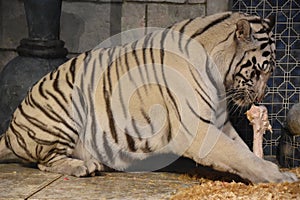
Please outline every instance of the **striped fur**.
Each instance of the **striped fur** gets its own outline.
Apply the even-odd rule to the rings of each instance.
[[[239,106],[244,106],[262,100],[267,81],[275,65],[275,47],[270,20],[240,13],[226,12],[202,18],[190,19],[177,23],[168,29],[153,32],[134,42],[116,47],[94,49],[70,60],[45,76],[31,88],[24,100],[15,111],[8,129],[0,141],[1,152],[8,148],[20,158],[37,164],[41,170],[78,176],[84,176],[111,168],[119,170],[135,169],[134,164],[156,155],[171,153],[188,157],[201,164],[212,166],[216,169],[235,173],[254,182],[269,181],[275,182],[296,180],[293,175],[280,172],[274,164],[255,157],[233,129],[226,117],[226,102],[233,102]],[[139,170],[149,170],[149,166],[144,166]],[[261,169],[268,169],[267,173]]]

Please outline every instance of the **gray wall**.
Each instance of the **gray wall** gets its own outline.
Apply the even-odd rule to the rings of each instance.
[[[62,5],[61,24],[61,38],[66,44],[70,57],[90,49],[94,47],[102,41],[117,33],[134,28],[147,27],[166,27],[174,23],[187,18],[202,16],[228,10],[228,0],[136,0],[64,0]],[[8,61],[17,56],[16,49],[21,39],[27,37],[27,27],[25,13],[23,4],[23,0],[0,0],[0,72]]]

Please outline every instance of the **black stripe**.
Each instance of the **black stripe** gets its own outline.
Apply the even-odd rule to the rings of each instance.
[[[164,65],[164,58],[165,54],[164,47],[164,43],[167,35],[169,31],[170,30],[164,30],[162,33],[162,35],[160,43],[160,58],[161,70],[162,76],[165,86],[167,90],[168,95],[169,95],[172,101],[174,101],[174,97],[172,97],[172,95],[168,88],[168,86],[165,73],[164,70],[165,66]],[[173,104],[176,105],[176,103]]]
[[[202,117],[197,113],[196,112],[191,106],[188,101],[186,102],[189,108],[195,116],[205,123],[209,124],[213,124],[211,121]]]
[[[107,51],[108,55],[108,60],[107,64],[109,65],[113,64],[111,63],[114,62],[114,58],[113,60],[115,53],[115,51],[117,47],[113,47],[109,48],[109,50]]]
[[[27,142],[25,142],[24,138],[23,138],[21,133],[16,130],[12,124],[11,122],[10,126],[10,130],[11,129],[13,134],[15,135],[17,143],[18,143],[19,147],[21,147],[23,149],[27,156],[34,160],[36,160],[36,159],[33,155],[29,150],[27,147]],[[18,157],[22,157],[20,158],[27,159],[25,158],[17,153],[17,152],[13,150],[13,148],[11,149]],[[10,144],[10,138],[8,138],[9,142]]]
[[[256,40],[259,41],[269,41],[269,38],[268,37],[264,37],[260,38],[255,37]]]
[[[266,57],[270,55],[272,53],[269,51],[264,51],[262,55],[264,57]]]
[[[125,54],[125,61],[127,69],[127,72],[130,78],[130,79],[137,89],[137,86],[134,80],[134,78],[133,80],[130,74],[130,67],[128,61],[128,56],[126,52]],[[142,97],[139,90],[137,90],[137,94],[140,100],[142,101]],[[137,67],[139,71],[140,75],[142,75],[141,71],[139,70],[141,70],[139,66],[137,66]],[[134,50],[133,48],[130,55],[132,55],[132,54]],[[136,61],[138,62],[137,65],[139,65],[139,64],[138,60]],[[139,58],[135,58],[137,59],[138,59]],[[133,65],[132,67],[134,67]],[[144,78],[143,79],[144,81]]]
[[[122,88],[122,84],[118,84],[118,88],[121,106],[122,108],[124,117],[127,118],[126,108],[125,103],[123,97],[122,90],[123,92]],[[117,81],[119,81],[120,77],[120,71],[119,71],[121,68],[122,67],[120,51],[119,50],[118,60],[117,58],[115,63],[116,73]]]
[[[47,110],[43,106],[39,105],[37,101],[35,101],[31,94],[27,97],[31,99],[29,100],[33,103],[34,107],[38,108],[39,110],[49,118],[54,121],[60,123],[64,124],[67,128],[71,130],[75,135],[78,135],[77,131],[70,125],[66,122],[65,118],[61,117],[61,114],[59,114],[51,108],[48,107]],[[52,116],[54,115],[55,117]],[[50,109],[52,110],[49,110]]]
[[[112,49],[111,47],[108,51],[108,54],[107,67],[108,65],[107,70],[107,76],[109,88],[109,92],[112,93],[112,82],[110,72],[111,74],[112,67],[112,63],[114,60],[113,61],[114,53],[116,48],[114,46]]]
[[[164,68],[163,63],[164,65],[164,54],[165,54],[164,50],[164,46],[165,40],[169,31],[169,29],[167,29],[163,31],[161,36],[160,45],[160,60],[162,68],[162,69]]]
[[[111,95],[112,91],[112,82],[110,72],[111,74],[112,67],[110,64],[107,68],[107,69],[106,73],[107,71],[106,75],[108,82],[108,90],[110,93]]]
[[[88,71],[89,71],[88,69],[90,61],[92,57],[92,54],[91,56],[90,51],[88,51],[84,53],[85,57],[84,55],[83,61],[82,72],[83,70],[82,76],[86,77],[84,76],[86,76]]]
[[[262,28],[258,31],[254,33],[257,34],[263,34],[267,33],[266,29],[264,28]]]
[[[182,54],[183,50],[182,47],[182,43],[183,41],[182,40],[184,35],[185,29],[194,19],[190,19],[185,23],[183,25],[179,30],[180,33],[179,38],[179,49],[181,52]]]
[[[141,135],[136,124],[136,122],[134,118],[132,116],[131,121],[131,123],[133,128],[139,139],[140,141],[142,139]]]
[[[125,127],[125,133],[126,139],[128,146],[128,147],[131,152],[135,152],[137,150],[135,146],[135,142],[133,138],[131,138],[133,137],[129,135],[127,130]]]
[[[131,46],[132,51],[131,52],[134,58],[137,65],[138,67],[140,64],[136,51],[136,48],[138,41],[136,41],[132,43]]]
[[[75,148],[71,146],[70,146],[69,142],[64,142],[58,139],[50,141],[44,139],[38,138],[36,137],[36,133],[30,130],[28,130],[27,135],[38,144],[43,145],[51,146],[54,145],[60,144],[64,146],[68,146],[72,148]]]
[[[68,85],[72,90],[73,88],[73,83],[71,82],[68,74],[67,73],[65,78]]]
[[[185,23],[183,25],[179,30],[180,33],[184,33],[185,29],[194,19],[190,19]]]
[[[151,63],[154,65],[155,64],[154,54],[153,49],[153,39],[151,42],[151,47],[149,48],[151,60]],[[154,67],[153,65],[153,69]]]
[[[250,50],[249,51],[245,51],[242,57],[238,63],[237,62],[236,67],[239,66],[244,59],[246,55]]]
[[[166,89],[167,93],[170,98],[176,112],[178,117],[179,121],[181,121],[181,117],[180,113],[178,109],[178,106],[175,99],[170,90],[167,86]]]
[[[49,75],[49,79],[52,80],[53,79],[53,75],[55,72],[55,70],[54,70],[52,71],[51,71]]]
[[[209,63],[209,58],[207,58],[206,61],[205,65],[206,67],[206,73],[210,81],[217,91],[217,95],[219,96],[221,95],[219,89],[218,85],[214,77],[214,73],[213,75],[210,70],[212,70],[208,67],[210,66]]]
[[[135,60],[136,64],[137,67],[141,78],[144,83],[145,81],[143,80],[145,80],[142,72],[141,69],[142,65],[141,67],[140,64],[139,58],[137,54],[136,48],[138,41],[137,41],[133,43],[132,44],[131,46],[132,50],[132,54]]]
[[[46,117],[47,117],[56,122],[60,123],[61,121],[56,118],[54,118],[48,111],[50,110],[46,110],[44,106],[39,105],[37,101],[34,100],[31,94],[30,93],[27,97],[29,101],[31,104],[31,106],[32,108],[40,110],[42,113],[46,115]],[[18,108],[19,109],[21,108],[21,104]]]
[[[84,52],[84,56],[83,60],[84,60],[88,57],[89,53],[91,50],[87,50],[89,51]]]
[[[3,134],[0,136],[2,141],[2,139],[4,139],[6,147],[12,150],[12,147],[9,139],[8,134]]]
[[[99,54],[99,59],[98,57],[99,63],[100,66],[97,67],[102,68],[105,66],[102,66],[103,62],[102,64],[103,60],[103,56],[105,51],[105,49],[101,49],[98,54]]]
[[[169,88],[168,89],[168,84],[166,78],[166,76],[164,70],[165,66],[164,65],[164,58],[165,54],[164,47],[165,40],[169,31],[168,29],[167,29],[163,31],[162,36],[160,43],[160,47],[161,69],[163,79],[166,89],[166,91],[171,100],[172,103],[177,113],[179,119],[181,122],[181,117],[179,112],[177,104],[174,97],[171,92]]]
[[[121,63],[120,60],[120,50],[118,53],[117,59],[115,59],[115,70],[117,81],[119,81],[120,77],[120,70],[119,72]],[[120,88],[120,85],[119,86]]]
[[[210,108],[211,109],[215,112],[216,112],[215,108],[208,102],[200,92],[196,89],[197,94],[198,94],[201,98]]]
[[[65,104],[62,103],[55,95],[50,92],[51,91],[46,90],[46,92],[51,98],[52,96],[52,98],[60,107],[69,118],[70,119],[72,119],[69,112],[66,107]]]
[[[262,50],[268,46],[270,44],[268,43],[262,43],[260,46],[260,50]]]
[[[168,128],[167,139],[168,144],[172,138],[172,126],[170,118],[170,113],[168,108],[166,105],[167,115],[168,124],[169,126]]]
[[[151,133],[154,133],[154,128],[152,122],[151,124],[151,119],[144,109],[141,109],[141,112],[143,116],[146,121],[150,126],[151,130]]]
[[[240,71],[239,71],[240,73],[242,69],[252,66],[252,62],[250,60],[246,60],[248,61],[244,64],[240,66]]]
[[[258,24],[262,24],[262,19],[260,18],[255,18],[253,19],[249,19],[248,21],[249,23]]]
[[[38,160],[40,160],[40,156],[42,152],[43,148],[43,146],[41,145],[36,145],[35,151],[37,159]]]
[[[46,77],[44,77],[38,86],[38,90],[40,95],[47,100],[48,100],[48,98],[45,94],[43,90],[43,86],[46,80]]]
[[[236,77],[238,77],[242,78],[245,82],[244,84],[248,85],[247,82],[252,79],[249,78],[249,79],[245,77],[244,76],[244,75],[239,72],[236,74]],[[258,70],[257,72],[259,72]]]
[[[104,95],[103,93],[104,97],[106,106],[104,107],[106,107],[106,111],[108,119],[110,131],[111,135],[115,142],[116,143],[118,143],[118,138],[116,130],[114,117],[111,109],[110,98],[107,90],[106,89],[106,85],[105,87],[106,83],[104,78],[103,80],[103,89]]]
[[[225,83],[230,72],[232,68],[233,62],[235,58],[236,54],[236,51],[235,51],[231,60],[228,68],[225,74],[223,82],[225,85]]]
[[[201,93],[204,94],[205,94],[206,98],[207,98],[212,102],[213,102],[209,95],[206,93],[205,89],[203,89],[203,88],[199,82],[198,81],[191,69],[190,68],[190,72],[191,74],[193,79],[197,85],[199,89],[200,88],[201,89]]]
[[[125,63],[126,71],[131,81],[132,81],[132,77],[130,71],[130,67],[128,61],[128,53],[129,55],[128,49],[129,48],[125,47],[125,51],[124,55],[125,57]]]
[[[48,151],[47,154],[43,154],[43,156],[42,158],[40,154],[39,162],[40,161],[42,161],[44,163],[48,163],[53,161],[56,162],[58,157],[64,157],[59,160],[68,159],[66,156],[67,152],[67,149],[65,148],[61,148],[55,147],[57,148],[53,148]]]
[[[72,59],[70,65],[69,71],[71,75],[72,80],[71,80],[70,84],[71,82],[71,86],[75,81],[75,70],[77,62],[77,57],[76,57]]]
[[[65,137],[61,137],[61,135],[57,134],[57,136],[62,138],[66,140],[68,140],[73,144],[75,144],[76,141],[77,140],[72,137],[71,136],[69,133],[65,132],[65,130],[59,127],[53,126],[54,129],[58,131],[58,133],[63,134],[64,134]],[[77,132],[76,137],[77,139],[78,134]]]
[[[152,64],[152,68],[154,73],[155,80],[159,89],[161,95],[163,96],[162,88],[160,84],[159,83],[158,75],[157,73],[155,63],[156,65],[155,61],[153,48],[154,44],[154,41],[153,36],[151,39],[149,51],[150,51],[150,55]]]
[[[122,92],[125,92],[122,88],[123,85],[122,84],[118,84],[119,90],[120,101],[122,108],[124,117],[127,118],[126,106],[123,96]],[[121,59],[118,61],[119,65],[119,66],[116,67],[119,68],[123,66],[122,61]],[[118,82],[120,78],[119,71],[115,72],[117,73],[117,76]],[[130,72],[127,72],[129,73],[125,73],[128,74],[130,77]],[[121,57],[119,54],[120,59]],[[130,78],[132,81],[131,77]],[[120,52],[118,53],[120,54]]]
[[[151,124],[151,120],[149,116],[144,109],[142,109],[140,110],[144,118],[148,124]]]
[[[152,152],[151,147],[150,149],[149,143],[147,140],[145,143],[145,147],[141,148],[141,149],[144,153],[148,153]]]
[[[42,161],[42,163],[46,163],[50,165],[53,161],[54,163],[61,160],[65,160],[67,157],[66,158],[66,153],[61,154],[57,148],[53,148],[51,149],[42,156],[44,157],[40,157],[40,161]],[[58,159],[59,158],[61,159]]]
[[[147,49],[149,48],[148,44],[151,36],[152,36],[152,34],[148,34],[144,39],[143,47],[142,51],[143,53],[143,63],[145,67],[146,71],[146,73],[147,81],[150,82],[149,72],[148,71],[148,67],[146,66],[147,62]],[[147,93],[147,90],[146,91]]]
[[[68,101],[64,93],[64,92],[61,91],[59,85],[60,75],[60,71],[58,70],[54,81],[53,83],[53,87],[54,91],[56,91],[62,98],[67,104],[68,102]]]
[[[235,34],[235,31],[233,31],[227,35],[225,39],[219,42],[218,45],[219,45],[225,42],[229,39],[232,34]]]
[[[199,30],[196,31],[191,37],[192,39],[200,35],[211,28],[220,23],[224,21],[230,17],[231,15],[232,14],[227,14],[223,16],[218,19],[215,20],[210,23],[204,27]]]
[[[51,126],[49,125],[47,125],[40,121],[40,120],[29,115],[24,111],[21,105],[18,108],[20,112],[26,119],[32,125],[44,132],[45,132],[58,138],[72,142],[74,145],[75,141],[75,140],[67,133],[63,130],[57,127],[55,129],[59,130],[58,134],[50,130],[47,126]],[[15,125],[19,127],[21,129],[25,131],[28,131],[29,128],[27,126],[19,124],[15,121]],[[71,144],[67,146],[73,147],[71,146]],[[62,136],[64,135],[65,137]]]
[[[259,63],[257,65],[259,68],[260,69],[264,71],[264,69],[265,71],[268,65],[269,65],[269,61],[267,60],[266,60],[262,63],[261,67]]]

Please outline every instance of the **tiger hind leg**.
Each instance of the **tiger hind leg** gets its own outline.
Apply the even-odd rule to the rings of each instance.
[[[24,162],[21,159],[16,156],[13,152],[7,145],[5,139],[5,134],[4,134],[0,136],[0,163],[17,163]]]
[[[101,172],[105,170],[105,166],[100,163],[96,160],[95,159],[91,159],[86,161],[81,160],[67,157],[66,156],[62,156],[62,157],[56,159],[50,163],[43,163],[38,164],[38,168],[43,171],[57,173],[79,177],[92,176],[98,175]]]

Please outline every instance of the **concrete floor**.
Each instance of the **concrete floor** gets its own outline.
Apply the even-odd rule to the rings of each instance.
[[[199,184],[199,182],[192,180],[184,180],[180,178],[180,174],[163,172],[137,173],[107,173],[103,176],[80,178],[50,173],[46,173],[32,167],[27,167],[17,164],[0,164],[0,199],[52,199],[123,199],[166,199],[174,194],[180,188],[191,186],[195,184]]]

